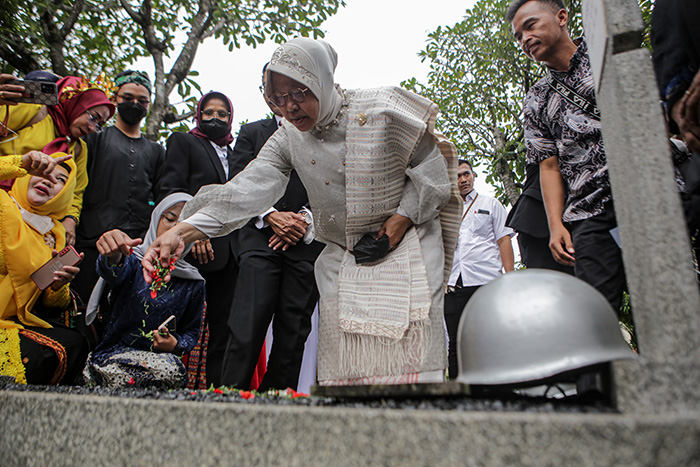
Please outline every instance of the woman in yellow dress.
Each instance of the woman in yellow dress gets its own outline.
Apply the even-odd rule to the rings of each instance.
[[[115,106],[109,99],[111,84],[103,78],[93,81],[72,76],[68,76],[57,81],[59,104],[50,106],[21,103],[17,105],[0,107],[0,156],[17,155],[24,155],[32,151],[40,151],[45,154],[52,154],[58,151],[72,155],[77,168],[75,189],[71,205],[62,221],[66,230],[68,244],[74,244],[75,228],[78,222],[82,205],[82,196],[88,182],[86,167],[87,161],[87,146],[81,138],[91,133],[101,131],[102,127],[114,114]],[[4,188],[8,190],[12,182],[5,182]]]
[[[71,207],[76,180],[76,166],[72,159],[64,153],[56,153],[51,156],[34,151],[22,156],[0,157],[0,179],[16,179],[10,192],[0,191],[0,375],[14,376],[17,383],[45,384],[72,383],[81,371],[87,357],[88,344],[79,332],[59,325],[52,325],[44,319],[42,313],[54,309],[65,309],[70,302],[69,283],[78,271],[78,267],[64,266],[54,273],[54,282],[44,291],[40,290],[29,276],[65,246],[65,230],[59,219],[63,218]]]

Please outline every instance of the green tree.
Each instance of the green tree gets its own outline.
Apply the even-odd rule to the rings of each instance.
[[[147,0],[140,2],[129,0],[42,0],[27,2],[9,1],[17,12],[6,21],[0,15],[0,65],[3,71],[16,70],[23,74],[37,68],[49,68],[60,75],[73,74],[93,75],[99,70],[111,75],[126,67],[138,57],[151,56],[155,67],[155,98],[146,125],[146,136],[155,140],[165,124],[174,124],[192,116],[193,110],[179,114],[170,104],[170,95],[175,91],[193,108],[196,101],[193,89],[201,92],[195,80],[197,73],[191,69],[198,47],[204,40],[213,37],[233,49],[245,44],[253,47],[268,40],[280,43],[295,35],[322,37],[321,24],[344,4],[343,0]],[[167,57],[176,57],[172,66],[167,70],[165,63]]]
[[[466,12],[463,20],[452,26],[440,27],[428,35],[428,45],[418,55],[430,64],[427,84],[420,83],[414,78],[404,81],[402,85],[434,101],[441,107],[436,126],[453,141],[461,154],[470,158],[475,166],[483,166],[486,170],[486,181],[494,186],[498,199],[507,204],[513,204],[519,195],[525,167],[524,137],[522,129],[522,101],[531,86],[547,72],[542,65],[527,59],[513,38],[511,25],[504,20],[510,0],[479,0]],[[573,38],[582,35],[581,0],[564,0],[570,13],[569,30]],[[653,0],[640,0],[645,20],[649,19]]]

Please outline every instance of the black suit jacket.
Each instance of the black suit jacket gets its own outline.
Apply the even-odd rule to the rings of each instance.
[[[548,224],[541,191],[540,182],[540,173],[538,164],[528,164],[526,168],[526,179],[523,191],[515,204],[512,208],[506,220],[506,226],[510,227],[517,231],[539,238],[549,238],[549,233]]]
[[[244,125],[241,128],[233,150],[233,156],[236,172],[231,171],[235,175],[254,159],[266,142],[278,128],[274,118],[268,118]],[[258,229],[255,225],[256,217],[239,230],[239,254],[252,250],[269,251],[268,242],[274,231],[269,227]],[[284,195],[273,207],[279,211],[287,211],[298,212],[303,207],[308,205],[308,199],[306,191],[296,171],[291,171],[290,180]],[[295,260],[314,261],[325,245],[315,241],[308,245],[300,240],[296,245],[281,253]]]
[[[229,146],[228,151],[229,174],[227,178],[215,149],[208,140],[198,138],[188,133],[175,132],[168,138],[163,172],[161,178],[159,201],[169,194],[177,192],[186,192],[194,196],[203,185],[226,183],[236,173],[231,169],[234,164],[233,151]],[[205,264],[200,264],[195,258],[187,257],[190,263],[197,266],[200,271],[207,272],[220,270],[226,265],[231,254],[236,255],[237,251],[236,232],[223,237],[212,238],[211,242],[215,259]]]
[[[651,23],[651,43],[653,52],[652,57],[660,94],[667,105],[666,110],[669,111],[675,103],[683,97],[692,77],[700,67],[700,32],[697,27],[700,20],[700,3],[696,0],[656,0]],[[666,94],[667,87],[674,78],[681,77],[685,72],[690,73],[687,82],[682,81],[673,86],[669,95]],[[671,132],[677,133],[678,129],[675,122],[670,119]]]

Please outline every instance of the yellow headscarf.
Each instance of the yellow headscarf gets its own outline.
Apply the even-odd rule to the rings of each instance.
[[[33,214],[50,217],[54,222],[50,230],[56,241],[55,249],[60,251],[65,245],[65,230],[59,220],[66,215],[71,205],[76,181],[76,165],[72,159],[65,162],[71,169],[68,180],[60,192],[52,199],[38,207],[30,205],[27,199],[27,191],[31,177],[27,176],[17,179],[9,195],[0,189],[0,252],[4,257],[8,275],[0,278],[0,329],[22,328],[22,326],[8,319],[16,316],[24,325],[46,328],[51,328],[49,324],[31,313],[32,309],[42,292],[30,278],[31,274],[51,258],[51,248],[45,243],[44,235],[24,220],[19,206]],[[52,157],[63,157],[66,153],[54,153]]]

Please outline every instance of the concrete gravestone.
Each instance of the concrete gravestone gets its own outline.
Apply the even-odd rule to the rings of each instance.
[[[700,407],[700,298],[693,270],[692,255],[680,201],[674,181],[669,144],[648,49],[641,48],[643,25],[637,0],[583,0],[584,29],[593,31],[594,40],[590,47],[591,62],[599,65],[597,98],[602,116],[601,121],[613,194],[622,244],[623,254],[640,354],[638,361],[616,363],[617,391],[617,407],[626,413],[697,411]]]
[[[700,296],[694,279],[689,243],[673,178],[669,150],[648,51],[639,48],[642,26],[637,0],[583,0],[589,29],[597,36],[590,42],[599,84],[598,102],[602,113],[602,124],[641,358],[615,364],[618,414],[594,414],[402,410],[327,407],[279,407],[260,405],[174,402],[0,391],[0,450],[3,465],[79,465],[83,464],[150,465],[232,465],[238,463],[254,465],[561,465],[689,465],[700,460]]]

